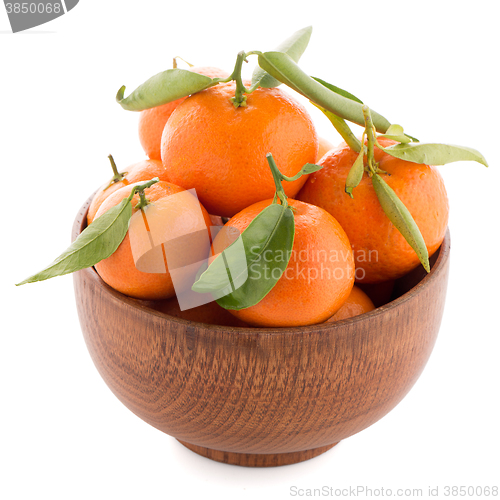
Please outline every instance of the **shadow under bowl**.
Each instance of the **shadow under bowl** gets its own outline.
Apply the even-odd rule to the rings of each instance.
[[[209,325],[173,317],[150,308],[140,301],[121,294],[104,283],[92,267],[74,273],[74,284],[78,314],[86,344],[95,366],[110,389],[123,404],[147,423],[174,437],[194,452],[217,461],[244,466],[275,466],[301,462],[325,452],[340,441],[372,425],[396,406],[410,390],[422,372],[434,346],[443,314],[449,269],[450,237],[448,233],[434,258],[429,275],[420,267],[396,283],[395,290],[399,297],[368,313],[342,321],[295,328],[247,328]],[[87,201],[74,222],[72,238],[76,238],[86,225]]]

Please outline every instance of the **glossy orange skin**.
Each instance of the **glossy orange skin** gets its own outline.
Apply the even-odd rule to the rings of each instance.
[[[320,206],[334,216],[345,230],[352,244],[356,261],[356,281],[364,283],[376,283],[399,278],[419,265],[419,259],[414,251],[384,213],[367,174],[363,176],[361,183],[353,190],[353,200],[345,192],[345,182],[349,171],[357,156],[346,144],[342,144],[322,158],[319,164],[323,166],[321,170],[311,175],[298,196],[300,200]],[[379,163],[379,167],[391,175],[381,174],[386,183],[393,189],[412,215],[421,232],[430,256],[436,251],[443,241],[448,221],[449,208],[447,195],[443,180],[436,167],[413,163],[394,158],[375,147],[375,158]],[[380,139],[381,146],[391,145],[392,141]]]
[[[375,307],[373,303],[366,293],[358,287],[354,285],[348,298],[341,307],[327,322],[332,322],[357,316],[375,309]]]
[[[185,100],[185,96],[181,98],[163,105],[141,111],[139,117],[138,130],[139,140],[144,151],[148,157],[152,159],[161,160],[161,138],[164,127],[168,119],[177,106]]]
[[[229,310],[232,314],[249,325],[265,327],[284,327],[310,325],[323,322],[337,312],[350,294],[354,280],[354,262],[349,241],[343,229],[331,215],[318,207],[290,199],[289,204],[294,208],[295,234],[292,254],[286,270],[268,294],[256,305],[240,310]],[[237,228],[241,233],[263,209],[270,204],[272,200],[264,200],[247,208],[228,221],[227,226]],[[222,232],[215,238],[213,246],[220,250],[232,243],[231,239],[221,241],[219,237],[227,238],[228,232]]]
[[[111,256],[101,261],[94,266],[98,273],[105,282],[116,290],[126,295],[139,299],[150,300],[167,299],[176,295],[168,267],[166,273],[147,273],[139,271],[135,266],[128,232],[121,244]],[[183,188],[166,182],[160,181],[145,190],[146,198],[153,204],[165,197],[185,191]],[[128,197],[133,187],[143,182],[138,182],[123,187],[111,195],[103,202],[96,215],[96,219],[112,207],[120,203],[123,199]],[[207,229],[211,223],[209,215],[203,207],[201,208]],[[139,201],[139,195],[135,194],[132,200],[132,213],[136,212],[135,206]],[[200,255],[200,260],[206,256]],[[167,219],[166,224],[171,223]]]
[[[166,171],[161,161],[148,159],[131,165],[123,170],[128,173],[122,180],[109,185],[109,182],[103,185],[95,194],[88,211],[87,219],[88,225],[93,221],[99,208],[105,199],[118,190],[127,185],[140,181],[147,181],[157,177],[162,181],[168,181]]]
[[[185,100],[185,96],[176,100],[157,107],[141,111],[139,117],[138,132],[141,145],[149,158],[154,159],[161,160],[161,138],[164,127],[168,119],[176,107]],[[226,78],[230,75],[219,68],[211,67],[193,67],[188,70],[214,78]]]
[[[200,200],[210,213],[230,217],[254,203],[274,196],[275,185],[266,157],[267,153],[271,153],[280,171],[287,176],[293,176],[307,163],[315,163],[318,150],[318,138],[312,121],[304,107],[278,88],[268,89],[259,88],[247,96],[247,106],[235,108],[231,100],[235,93],[234,81],[207,89],[188,98],[173,112],[165,127],[162,138],[162,160],[172,181],[188,189],[194,187]],[[304,176],[295,181],[283,183],[286,194],[292,198],[307,180]]]

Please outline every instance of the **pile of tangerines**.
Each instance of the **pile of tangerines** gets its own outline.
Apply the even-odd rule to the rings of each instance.
[[[444,182],[437,168],[409,156],[391,154],[419,142],[404,134],[402,127],[385,125],[353,96],[316,78],[310,82],[296,77],[297,37],[275,53],[276,59],[258,53],[261,76],[255,81],[243,81],[238,69],[251,53],[240,55],[232,75],[214,67],[169,70],[167,80],[147,82],[125,102],[121,88],[117,98],[124,108],[140,111],[138,137],[147,157],[119,172],[110,156],[115,176],[95,193],[88,212],[88,229],[112,208],[129,199],[133,214],[161,205],[158,218],[166,235],[182,232],[194,212],[201,210],[203,228],[209,236],[209,247],[194,245],[184,249],[191,263],[208,259],[208,267],[199,271],[196,279],[203,281],[203,273],[239,239],[248,245],[249,238],[255,239],[261,261],[278,261],[281,217],[292,216],[291,234],[281,231],[291,244],[279,276],[260,276],[255,285],[265,288],[257,302],[213,300],[183,311],[179,306],[168,259],[161,243],[165,268],[160,272],[139,268],[127,232],[110,255],[95,263],[95,269],[106,283],[123,294],[146,301],[151,307],[172,315],[206,323],[236,326],[284,327],[308,325],[343,319],[366,312],[389,300],[394,282],[422,264],[428,269],[428,260],[440,247],[447,227],[449,207]],[[309,98],[328,116],[345,141],[335,147],[319,136],[307,110],[292,94],[278,86],[282,81]],[[351,118],[335,100],[328,110],[329,95],[322,97],[328,91],[360,109],[365,131],[361,139],[354,137],[346,123]],[[287,206],[273,221],[263,211],[274,204]],[[173,196],[188,190],[196,195],[197,203],[186,202],[186,198]],[[180,91],[163,88],[174,76]],[[184,84],[188,72],[201,90],[192,91],[192,83]],[[234,229],[213,234],[214,225]],[[259,232],[249,230],[260,214]],[[272,249],[268,244],[274,237]]]
[[[295,225],[294,251],[288,264],[291,274],[284,273],[274,287],[258,304],[245,309],[228,311],[241,321],[254,326],[299,326],[344,318],[374,309],[373,301],[353,282],[380,283],[401,277],[419,264],[417,255],[384,213],[366,175],[352,200],[344,191],[347,175],[357,156],[346,144],[334,148],[318,135],[308,112],[297,100],[280,88],[257,89],[247,96],[246,106],[235,107],[231,101],[235,94],[235,82],[229,82],[142,112],[139,119],[139,138],[148,159],[126,168],[127,175],[95,195],[88,214],[88,223],[128,196],[133,185],[157,176],[161,181],[149,189],[147,195],[151,202],[184,189],[195,189],[205,213],[231,218],[225,223],[242,231],[272,200],[275,187],[265,154],[271,152],[282,173],[293,177],[304,164],[317,162],[324,169],[292,182],[284,182],[284,189],[294,209]],[[448,202],[442,178],[436,168],[398,160],[376,149],[376,159],[390,176],[388,181],[414,216],[432,255],[443,241],[448,219]],[[170,273],[142,273],[134,264],[129,243],[126,238],[112,256],[96,264],[95,269],[107,283],[124,294],[141,299],[171,299],[175,294]],[[171,313],[208,322],[237,324],[216,301],[181,313],[173,300],[152,306]],[[230,76],[217,68],[204,67],[191,69],[213,78]],[[358,258],[332,258],[332,251]],[[212,221],[206,217],[207,232]]]

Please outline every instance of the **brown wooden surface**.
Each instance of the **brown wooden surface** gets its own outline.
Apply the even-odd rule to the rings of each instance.
[[[84,338],[94,363],[105,382],[124,405],[149,424],[178,439],[195,452],[213,459],[241,465],[273,466],[302,461],[325,451],[334,444],[366,428],[381,418],[399,403],[415,383],[429,358],[437,336],[443,311],[448,276],[450,239],[448,233],[431,272],[408,292],[390,303],[364,315],[338,322],[299,328],[275,329],[224,327],[192,322],[161,313],[108,287],[91,268],[74,273],[74,283],[77,307]],[[84,227],[86,203],[75,221],[73,239]],[[397,287],[404,290],[404,283],[400,282]]]
[[[184,442],[178,441],[192,451],[209,459],[228,464],[251,467],[273,467],[293,464],[308,460],[326,452],[338,443],[335,443],[330,445],[309,450],[288,453],[268,454],[255,454],[237,453],[215,450],[194,445]]]

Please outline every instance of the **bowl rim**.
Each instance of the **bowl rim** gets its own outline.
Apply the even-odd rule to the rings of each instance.
[[[450,234],[449,227],[447,227],[443,241],[437,250],[438,256],[430,271],[413,287],[399,297],[373,310],[354,317],[331,322],[327,322],[310,325],[291,327],[244,327],[216,325],[188,320],[176,317],[151,308],[141,303],[139,299],[133,298],[119,292],[104,282],[97,272],[94,267],[85,268],[77,272],[84,273],[91,279],[95,281],[109,293],[115,301],[125,302],[128,306],[180,325],[195,327],[199,326],[207,330],[252,335],[287,335],[311,333],[319,333],[325,331],[331,332],[336,329],[344,327],[347,323],[354,324],[363,321],[367,321],[388,311],[398,308],[405,302],[411,299],[433,283],[440,271],[449,259],[450,249]],[[80,234],[82,225],[86,220],[88,210],[92,197],[92,195],[82,207],[75,219],[72,232],[72,240]]]

